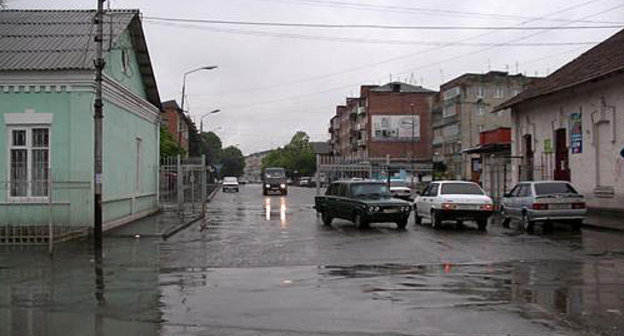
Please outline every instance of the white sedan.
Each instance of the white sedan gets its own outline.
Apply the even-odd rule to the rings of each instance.
[[[236,177],[224,177],[222,185],[222,190],[223,192],[230,191],[238,192],[239,190],[239,185],[238,181]]]
[[[492,214],[494,209],[492,198],[488,197],[478,184],[471,182],[449,180],[451,181],[435,181],[430,183],[425,189],[422,194],[417,197],[414,202],[415,224],[420,225],[423,218],[429,218],[431,222],[432,227],[437,229],[441,226],[443,221],[452,220],[460,224],[464,221],[476,221],[479,230],[485,231],[488,219]]]

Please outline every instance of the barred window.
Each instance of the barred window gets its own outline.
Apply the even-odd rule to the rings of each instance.
[[[47,197],[49,192],[48,188],[49,172],[49,128],[41,127],[18,127],[10,128],[11,139],[9,151],[10,155],[9,169],[10,173],[10,196],[18,198],[23,197]]]

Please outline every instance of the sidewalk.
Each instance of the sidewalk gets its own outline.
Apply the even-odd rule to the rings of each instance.
[[[624,213],[620,214],[613,212],[604,212],[604,213],[594,209],[589,209],[587,217],[584,222],[584,226],[591,228],[611,230],[620,231],[624,232]]]

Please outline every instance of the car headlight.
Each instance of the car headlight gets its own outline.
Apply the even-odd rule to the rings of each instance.
[[[379,207],[377,206],[370,206],[369,208],[368,206],[368,211],[372,213],[379,211]]]
[[[270,186],[271,185],[267,184],[266,183],[265,188],[270,188]]]
[[[280,183],[280,188],[285,189],[286,187],[286,185],[282,183],[281,185]]]

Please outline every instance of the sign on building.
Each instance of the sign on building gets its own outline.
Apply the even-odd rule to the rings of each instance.
[[[413,116],[409,115],[372,115],[372,136],[373,140],[399,141],[406,140],[419,139],[420,135],[420,117],[417,115]]]
[[[574,154],[582,153],[582,140],[583,136],[582,131],[582,116],[580,112],[575,112],[570,115],[570,143],[571,153]]]

